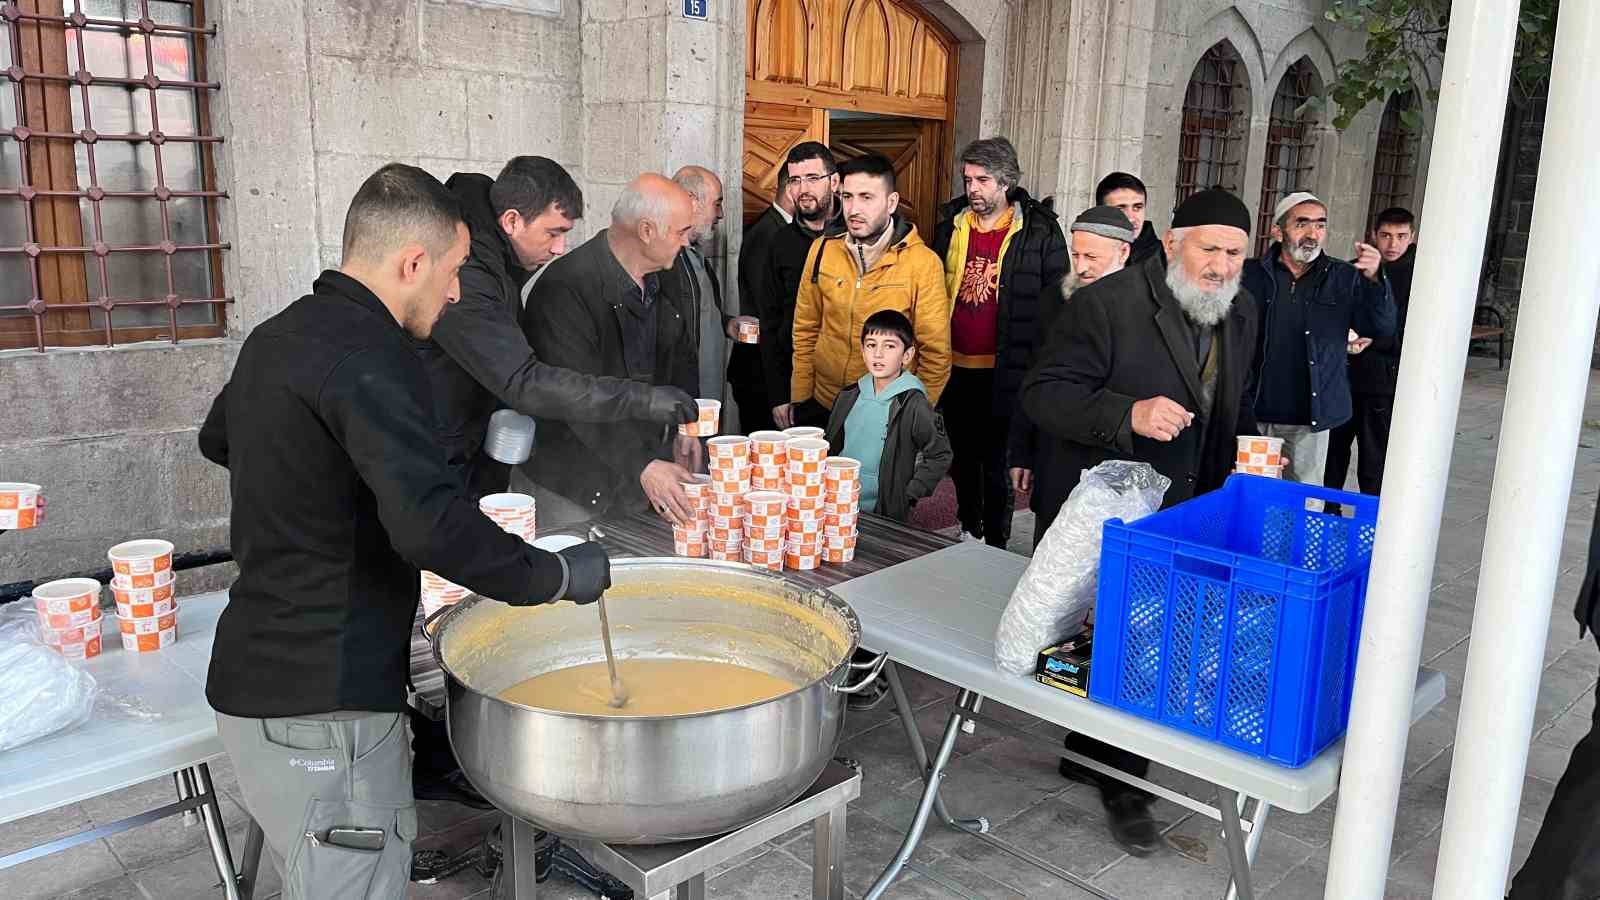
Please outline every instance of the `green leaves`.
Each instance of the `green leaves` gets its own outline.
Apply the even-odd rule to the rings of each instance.
[[[1390,95],[1417,87],[1432,101],[1438,97],[1431,75],[1441,63],[1448,28],[1450,0],[1332,0],[1324,17],[1333,24],[1367,34],[1363,54],[1340,63],[1334,82],[1326,86],[1324,100],[1334,106],[1333,126],[1342,130],[1370,103],[1385,103]],[[1539,93],[1548,77],[1554,38],[1558,0],[1522,0],[1513,70],[1514,87],[1523,98]],[[1420,129],[1424,123],[1419,112],[1410,110],[1401,115],[1407,129]]]

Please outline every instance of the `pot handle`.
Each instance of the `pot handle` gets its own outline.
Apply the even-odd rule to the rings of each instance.
[[[427,616],[419,627],[419,631],[422,637],[431,645],[435,644],[433,626],[440,618],[451,610],[454,606],[446,606]]]
[[[862,662],[848,661],[847,666],[849,670],[862,671],[866,673],[859,682],[853,685],[828,685],[831,691],[844,694],[852,694],[860,692],[873,682],[889,660],[889,654],[886,651],[870,662]]]

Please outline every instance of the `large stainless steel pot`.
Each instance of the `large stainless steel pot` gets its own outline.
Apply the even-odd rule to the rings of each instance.
[[[454,752],[472,784],[498,808],[559,834],[616,843],[656,843],[705,837],[737,828],[791,801],[814,781],[835,751],[847,693],[875,671],[851,675],[860,626],[850,607],[829,591],[801,588],[772,573],[738,564],[667,558],[616,560],[607,602],[618,657],[673,657],[731,662],[776,674],[802,686],[784,695],[744,707],[674,717],[598,716],[551,711],[500,700],[497,694],[530,676],[603,659],[595,607],[568,605],[513,607],[472,596],[444,615],[435,626],[434,655],[446,677],[449,733]]]

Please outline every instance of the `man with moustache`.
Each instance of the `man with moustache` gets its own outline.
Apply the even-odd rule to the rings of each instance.
[[[1005,137],[975,140],[962,151],[964,195],[944,205],[930,248],[944,260],[946,287],[952,301],[951,337],[952,369],[940,408],[950,432],[954,463],[951,468],[963,536],[1004,548],[1009,540],[1014,502],[1007,470],[1007,444],[1019,388],[1048,314],[1058,306],[1062,277],[1068,270],[1067,246],[1055,212],[1032,198],[1020,185],[1021,172],[1015,148]]]
[[[1246,258],[1251,216],[1244,204],[1227,191],[1213,189],[1195,193],[1178,208],[1164,242],[1166,264],[1156,257],[1101,278],[1075,292],[1053,324],[1046,343],[1022,387],[1021,403],[1049,446],[1051,470],[1046,501],[1058,508],[1077,484],[1080,472],[1110,458],[1144,461],[1172,481],[1162,503],[1167,507],[1220,486],[1233,466],[1237,435],[1255,432],[1250,402],[1257,323],[1255,304],[1239,290],[1240,272]],[[1062,760],[1063,776],[1099,787],[1113,838],[1132,855],[1147,856],[1160,846],[1159,830],[1150,815],[1150,794],[1068,760]],[[1148,759],[1074,733],[1066,738],[1066,749],[1141,777],[1148,771]]]
[[[1359,444],[1357,475],[1360,492],[1375,495],[1380,492],[1390,431],[1415,258],[1415,217],[1409,210],[1395,206],[1379,213],[1374,226],[1373,241],[1383,259],[1382,270],[1390,285],[1397,311],[1396,331],[1392,337],[1376,339],[1359,335],[1348,347],[1352,406],[1351,420],[1332,429],[1325,476],[1326,486],[1342,489],[1347,478],[1353,444]]]
[[[795,408],[831,411],[838,392],[867,373],[860,351],[863,323],[876,312],[889,308],[902,313],[913,323],[915,351],[912,373],[924,384],[929,399],[936,407],[950,371],[951,307],[945,284],[943,263],[920,238],[914,226],[894,215],[898,202],[893,165],[886,157],[874,154],[851,160],[839,168],[839,197],[847,230],[843,237],[825,237],[812,244],[796,299],[793,330],[794,356],[790,398]]]
[[[721,281],[707,252],[717,237],[723,217],[723,186],[720,178],[704,166],[690,165],[679,168],[672,181],[693,197],[695,223],[690,242],[678,255],[671,270],[661,276],[662,296],[675,302],[691,323],[690,333],[698,365],[698,398],[722,400],[726,384],[727,344],[737,333],[738,317],[724,313]]]
[[[1078,290],[1124,268],[1129,258],[1136,232],[1125,214],[1116,208],[1102,205],[1087,209],[1070,225],[1072,269],[1062,278],[1061,295],[1067,303]],[[1009,436],[1010,476],[1015,491],[1032,491],[1030,507],[1035,514],[1034,543],[1035,548],[1057,515],[1063,495],[1049,487],[1048,482],[1056,470],[1048,460],[1048,447],[1040,446],[1039,431],[1019,408],[1012,422]]]
[[[1353,411],[1346,358],[1349,331],[1371,338],[1388,338],[1395,333],[1396,309],[1377,249],[1359,242],[1355,264],[1332,258],[1324,252],[1328,219],[1326,205],[1311,193],[1297,192],[1282,199],[1274,209],[1274,233],[1278,238],[1263,258],[1249,260],[1244,267],[1243,284],[1260,305],[1263,319],[1258,342],[1254,412],[1266,435],[1284,439],[1285,479],[1322,486],[1331,430],[1349,420]]]
[[[797,411],[789,401],[793,363],[793,325],[796,299],[812,244],[820,237],[842,235],[845,227],[836,195],[839,185],[838,169],[830,149],[817,141],[800,142],[788,152],[781,177],[788,177],[795,204],[794,222],[778,230],[770,243],[767,277],[757,296],[760,323],[760,346],[769,400],[773,403],[772,418],[779,429],[799,424],[826,427],[827,410],[813,404]]]

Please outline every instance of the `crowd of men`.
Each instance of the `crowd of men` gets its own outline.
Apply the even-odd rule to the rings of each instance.
[[[675,428],[697,417],[695,398],[724,400],[723,431],[819,425],[838,449],[868,457],[864,510],[906,519],[950,469],[964,536],[1006,547],[1017,493],[1027,492],[1042,536],[1086,469],[1107,458],[1143,460],[1171,479],[1168,505],[1219,487],[1233,465],[1236,434],[1281,434],[1298,480],[1343,479],[1354,440],[1362,489],[1378,489],[1410,281],[1414,217],[1388,209],[1348,262],[1327,253],[1328,206],[1311,194],[1290,194],[1273,210],[1274,243],[1261,259],[1246,259],[1253,216],[1237,197],[1215,188],[1184,199],[1163,231],[1147,218],[1145,184],[1127,172],[1106,176],[1092,206],[1063,225],[1051,200],[1031,197],[1009,140],[976,140],[960,154],[963,194],[938,209],[927,238],[900,211],[894,166],[880,155],[838,161],[824,144],[804,141],[788,151],[771,205],[745,230],[734,303],[712,262],[723,219],[723,183],[704,166],[638,176],[620,192],[605,227],[574,248],[567,238],[586,213],[582,191],[559,163],[535,156],[513,158],[496,177],[462,172],[442,184],[414,166],[386,165],[361,186],[346,217],[343,262],[287,311],[252,332],[201,436],[202,451],[231,472],[239,585],[218,629],[209,693],[249,805],[280,859],[296,855],[308,796],[374,817],[351,824],[414,835],[414,823],[392,820],[416,796],[485,805],[460,775],[439,726],[413,717],[415,765],[389,743],[403,731],[405,656],[418,565],[507,602],[594,601],[610,582],[605,551],[588,543],[552,554],[511,543],[470,507],[479,496],[513,487],[536,494],[541,528],[652,509],[674,523],[693,515],[683,487],[703,465],[702,443]],[[1064,760],[1063,775],[1099,786],[1114,837],[1133,853],[1151,853],[1160,842],[1148,794]],[[505,407],[537,420],[536,453],[513,470],[485,449],[489,417]],[[251,773],[286,771],[281,755],[344,747],[343,773],[286,784]],[[1138,775],[1147,762],[1074,734],[1067,749]]]

